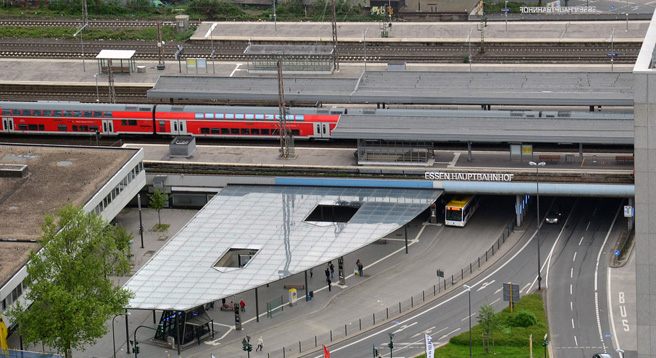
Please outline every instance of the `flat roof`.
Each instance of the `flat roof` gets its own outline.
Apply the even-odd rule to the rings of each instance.
[[[333,47],[330,45],[321,45],[317,44],[313,45],[293,45],[274,44],[270,45],[262,44],[251,44],[245,49],[244,54],[255,55],[276,55],[299,56],[330,56],[333,52]]]
[[[99,54],[96,57],[96,59],[129,59],[133,58],[133,57],[136,52],[135,50],[101,50]]]
[[[605,72],[440,72],[418,71],[367,71],[359,78],[334,78],[304,77],[284,78],[285,96],[286,101],[337,103],[385,103],[495,105],[530,105],[633,106],[633,73]],[[278,101],[278,86],[277,77],[247,77],[161,76],[153,88],[148,91],[148,98],[183,98],[196,99]]]
[[[42,232],[40,227],[44,222],[44,214],[53,213],[63,205],[70,204],[82,206],[137,152],[133,149],[51,146],[0,144],[0,164],[18,164],[27,165],[28,175],[24,178],[0,178],[0,244],[0,256],[2,260],[0,267],[0,288],[27,262],[29,253],[33,249],[39,248],[38,241]]]
[[[368,188],[348,188],[229,185],[219,193],[179,232],[142,267],[124,286],[135,293],[128,308],[140,309],[185,310],[257,287],[306,270],[320,263],[331,261],[377,240],[401,227],[418,215],[440,196],[440,190]],[[306,221],[318,205],[343,206],[358,209],[348,222]],[[254,254],[244,268],[232,267],[215,268],[216,264],[231,249],[251,250]]]

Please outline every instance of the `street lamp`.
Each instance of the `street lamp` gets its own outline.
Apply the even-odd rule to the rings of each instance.
[[[536,218],[537,226],[537,242],[538,264],[538,290],[541,290],[541,279],[542,281],[541,272],[540,247],[540,207],[539,184],[539,166],[545,166],[546,164],[545,162],[541,162],[537,163],[533,161],[529,161],[529,165],[536,167],[536,186],[537,208]]]
[[[548,338],[548,332],[546,335],[545,333],[543,345],[544,347],[544,358],[547,358],[547,347],[549,343]]]
[[[616,348],[616,353],[617,351],[620,355],[620,358],[624,358],[624,350],[618,348],[617,350]]]
[[[78,33],[80,36],[82,53],[83,71],[86,72],[85,59],[84,50],[84,46],[82,32],[88,25],[88,23],[86,23],[75,33],[72,35],[75,37],[77,37]]]
[[[469,353],[470,358],[472,358],[472,339],[471,312],[471,286],[467,285],[463,285],[464,289],[468,292],[469,312],[469,341],[470,355]]]
[[[504,13],[505,11],[505,31],[507,34],[508,25],[507,18],[508,12],[508,8],[507,6],[508,0],[505,0]]]
[[[467,39],[466,43],[467,42],[469,46],[469,57],[468,55],[469,69],[471,73],[472,67],[472,63],[471,44],[471,35],[473,28],[470,28],[470,30]]]
[[[116,358],[115,335],[114,330],[114,321],[116,317],[121,316],[128,316],[132,314],[130,312],[126,312],[124,313],[118,314],[113,317],[112,320],[112,332],[113,350],[113,358]]]
[[[215,73],[214,61],[215,55],[215,50],[213,44],[213,32],[216,27],[218,24],[219,23],[214,23],[210,28],[204,37],[206,40],[209,36],[210,37],[212,50],[211,54],[212,60],[213,73]]]
[[[394,346],[393,341],[394,334],[392,333],[388,333],[390,340],[389,344],[388,342],[388,346],[390,349],[390,358],[393,358],[393,350]]]
[[[366,39],[366,34],[368,30],[368,28],[366,28],[363,34],[363,37],[359,41],[363,43],[364,55],[364,61],[365,73],[367,68],[367,64]]]
[[[96,85],[96,93],[97,97],[96,102],[99,102],[99,97],[98,80],[98,73],[95,73],[93,77],[94,77]]]

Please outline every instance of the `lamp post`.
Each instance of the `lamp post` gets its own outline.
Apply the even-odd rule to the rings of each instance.
[[[544,349],[544,358],[547,358],[547,347],[549,343],[548,338],[548,332],[546,335],[545,333],[543,345]]]
[[[132,313],[128,312],[123,313],[119,314],[118,314],[113,317],[112,320],[112,332],[113,350],[113,358],[116,358],[115,336],[114,329],[114,321],[116,317],[121,316],[128,316]]]
[[[542,281],[541,272],[540,247],[540,207],[539,184],[539,166],[545,166],[546,164],[545,162],[541,162],[537,163],[533,161],[529,161],[529,165],[536,167],[536,186],[537,208],[536,218],[537,226],[537,243],[538,265],[538,290],[541,290],[541,279]]]
[[[215,50],[213,44],[213,32],[216,27],[218,24],[219,23],[214,23],[210,28],[204,37],[205,37],[206,40],[209,36],[210,37],[212,50],[211,54],[212,60],[213,73],[215,73],[214,59],[215,57]]]
[[[472,358],[472,334],[471,329],[472,331],[471,322],[471,286],[467,285],[463,285],[464,289],[468,292],[468,296],[469,316],[469,346],[470,350],[469,357]]]
[[[392,333],[388,333],[390,340],[389,344],[388,342],[388,346],[390,349],[390,358],[393,358],[393,350],[394,346],[393,341],[394,334]]]
[[[72,35],[75,37],[77,37],[78,33],[80,36],[82,53],[83,71],[84,72],[86,72],[85,59],[84,50],[84,46],[82,32],[88,25],[88,23],[85,23],[77,32]]]
[[[508,8],[507,6],[508,0],[505,0],[504,13],[505,11],[505,31],[507,34],[508,25],[507,27],[508,23],[507,20]]]
[[[471,35],[473,28],[470,28],[470,30],[467,38],[467,42],[469,46],[469,57],[468,55],[469,69],[471,73],[472,67],[472,63],[471,65],[472,60],[471,49]]]
[[[98,73],[95,73],[94,76],[96,87],[96,96],[97,94],[96,102],[99,102],[99,96],[98,79]]]
[[[620,358],[624,358],[624,350],[618,348],[617,350],[616,348],[616,352],[620,354]]]
[[[368,30],[368,28],[366,28],[363,34],[363,37],[359,41],[363,43],[364,55],[364,61],[365,73],[367,68],[367,64],[366,39],[366,34]]]

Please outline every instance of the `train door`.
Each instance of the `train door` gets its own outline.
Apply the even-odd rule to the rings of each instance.
[[[330,137],[330,132],[329,123],[315,123],[315,138],[326,138]]]
[[[114,133],[113,126],[113,121],[111,120],[102,120],[103,129],[103,133],[108,134],[112,134]]]
[[[187,133],[186,128],[186,122],[183,120],[172,120],[172,134],[185,134]]]
[[[8,132],[12,132],[14,131],[14,127],[13,118],[2,118],[3,127],[3,131]]]

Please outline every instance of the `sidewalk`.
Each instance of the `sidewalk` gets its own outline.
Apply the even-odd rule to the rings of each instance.
[[[330,344],[330,333],[332,329],[333,342],[343,339],[345,324],[348,336],[359,332],[361,323],[363,331],[374,327],[373,318],[375,313],[377,324],[387,320],[387,309],[391,320],[398,312],[399,303],[404,313],[422,303],[434,299],[433,292],[438,282],[434,269],[442,269],[447,277],[461,273],[460,269],[465,267],[490,248],[511,218],[507,213],[490,210],[483,215],[492,217],[484,222],[475,220],[468,225],[468,231],[425,223],[423,218],[411,222],[408,227],[409,253],[405,255],[404,234],[402,229],[387,236],[386,243],[375,243],[345,257],[346,286],[335,285],[328,291],[325,283],[324,262],[313,269],[314,277],[308,277],[309,290],[314,291],[314,298],[307,303],[304,299],[305,291],[298,289],[299,302],[293,307],[285,306],[283,312],[266,318],[266,302],[282,295],[287,303],[288,290],[283,288],[284,283],[304,283],[304,276],[299,274],[258,289],[259,299],[260,323],[255,320],[254,290],[226,299],[236,303],[243,299],[246,303],[246,312],[242,314],[243,331],[234,331],[234,314],[217,308],[207,311],[214,321],[215,337],[205,339],[200,345],[192,344],[181,351],[182,357],[246,357],[246,352],[241,351],[241,342],[248,334],[253,345],[261,335],[266,343],[264,352],[250,352],[253,357],[282,357],[282,347],[286,346],[286,357],[298,356],[299,341],[304,355],[315,349],[315,335],[319,347]],[[116,219],[134,234],[135,271],[140,267],[196,214],[195,210],[162,210],[162,222],[171,225],[167,233],[157,233],[148,230],[158,222],[155,210],[146,209],[142,211],[144,226],[144,249],[140,249],[140,238],[138,234],[138,212],[136,208],[126,208]],[[140,329],[138,335],[140,346],[140,357],[158,357],[177,356],[177,350],[156,345],[148,341],[152,336],[152,330]],[[74,357],[110,357],[112,350],[112,322],[108,321],[109,333],[84,352],[75,352]],[[129,329],[131,337],[139,324],[155,328],[162,311],[156,311],[154,322],[152,311],[130,310]],[[124,317],[117,317],[115,323],[116,357],[127,357]],[[523,234],[518,231],[502,246],[500,252],[491,260],[498,260]],[[353,272],[357,258],[364,263],[364,277],[353,276]],[[480,238],[471,235],[471,231],[487,233]],[[127,281],[126,277],[116,280],[121,284]]]

